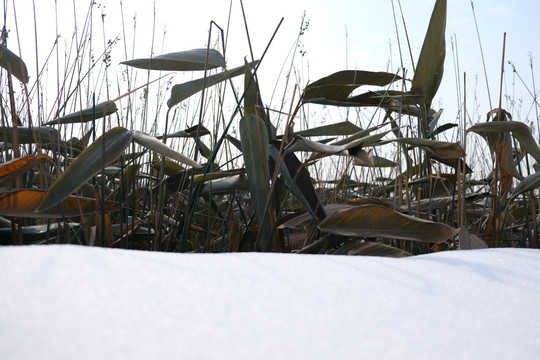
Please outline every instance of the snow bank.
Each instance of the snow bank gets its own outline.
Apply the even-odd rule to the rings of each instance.
[[[521,249],[497,249],[439,253],[402,259],[254,253],[234,254],[171,254],[70,246],[34,246],[30,247],[0,247],[0,359],[344,359],[537,359],[540,349],[540,251]]]

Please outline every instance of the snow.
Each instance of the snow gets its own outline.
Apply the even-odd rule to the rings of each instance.
[[[401,259],[366,257],[251,253],[229,254],[172,254],[60,245],[54,246],[0,247],[0,359],[398,359],[537,359],[540,352],[540,251],[527,249],[496,249],[443,252]]]

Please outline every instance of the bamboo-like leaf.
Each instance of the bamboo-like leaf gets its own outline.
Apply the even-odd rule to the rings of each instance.
[[[488,247],[484,240],[480,239],[480,238],[473,234],[465,227],[461,227],[459,230],[458,240],[459,242],[459,246],[461,250],[480,249],[484,249]]]
[[[49,156],[45,154],[40,154],[35,156],[27,156],[23,158],[16,159],[5,163],[0,164],[0,185],[6,182],[10,181],[26,172],[41,163],[46,162],[50,160]]]
[[[318,222],[322,221],[326,216],[326,213],[318,197],[312,182],[309,172],[298,159],[294,153],[285,153],[280,164],[280,172],[286,183],[290,187],[291,191],[302,203],[312,216]],[[270,149],[270,155],[275,164],[277,163],[279,155],[279,150],[275,144],[271,144]]]
[[[402,79],[397,75],[392,73],[351,70],[344,70],[320,79],[308,85],[304,90],[303,99],[304,101],[317,98],[322,98],[337,101],[343,101],[347,99],[351,92],[360,86],[364,85],[385,86],[394,81]]]
[[[200,91],[204,88],[208,88],[228,79],[234,77],[244,74],[244,66],[240,66],[233,69],[209,76],[205,79],[203,78],[190,81],[185,83],[174,85],[171,90],[171,95],[167,103],[168,107],[170,108]],[[250,66],[253,67],[257,65],[260,61],[250,62]]]
[[[110,130],[99,138],[84,150],[52,185],[47,194],[39,206],[38,211],[45,210],[63,201],[69,195],[80,187],[101,170],[103,163],[108,164],[115,160],[125,149],[131,142],[133,138],[133,132],[121,127],[117,127]]]
[[[524,123],[516,121],[494,121],[492,122],[487,122],[475,124],[466,131],[469,132],[474,132],[482,136],[488,140],[486,136],[487,133],[500,132],[511,132],[513,137],[520,142],[522,150],[527,151],[530,155],[534,157],[536,161],[540,162],[540,149],[536,143],[529,127]]]
[[[118,110],[116,104],[112,101],[106,101],[95,105],[95,110],[94,107],[87,108],[58,118],[42,124],[46,126],[51,125],[61,124],[78,123],[82,123],[94,120],[94,114],[96,119],[102,118],[114,113]]]
[[[225,61],[220,52],[214,49],[195,49],[191,50],[165,54],[152,58],[147,58],[135,59],[122,62],[121,64],[143,69],[173,71],[195,71],[199,70],[212,69],[225,66]]]
[[[244,76],[244,85],[245,89],[244,100],[244,116],[254,115],[263,121],[267,130],[268,136],[270,140],[274,140],[276,137],[276,128],[271,122],[267,115],[267,113],[261,98],[259,86],[252,72],[252,65],[246,61],[244,68],[245,75]]]
[[[373,242],[359,241],[355,241],[339,248],[331,254],[339,254],[369,256],[383,257],[400,258],[412,256],[412,254],[400,249],[387,245]]]
[[[397,163],[388,159],[375,155],[371,154],[370,161],[370,163],[366,164],[366,162],[355,159],[355,165],[358,166],[379,167],[384,168],[393,167],[397,166]]]
[[[268,221],[265,220],[266,206],[269,190],[268,147],[269,149],[269,140],[264,121],[252,114],[244,117],[240,120],[240,134],[245,165],[251,196],[258,225],[261,232],[261,237],[263,245],[265,251],[270,251],[272,247],[271,227]]]
[[[423,98],[422,104],[426,105],[426,108],[429,109],[433,98],[438,90],[443,74],[446,49],[445,41],[447,2],[446,0],[437,0],[435,4],[416,68],[412,83],[410,92]]]
[[[201,194],[205,195],[210,194],[214,195],[227,194],[233,194],[239,191],[249,191],[249,184],[246,175],[234,175],[229,177],[209,181],[204,183],[201,188]]]
[[[11,51],[4,45],[0,44],[0,66],[7,70],[20,81],[25,84],[28,83],[29,79],[26,65],[25,64],[22,59]]]
[[[425,220],[402,214],[386,207],[375,205],[364,205],[344,210],[329,216],[319,224],[320,231],[347,236],[360,237],[381,237],[437,243],[446,241],[458,232],[456,229],[445,224]]]
[[[508,203],[517,197],[525,192],[534,190],[540,186],[540,171],[526,177],[521,181],[519,183],[511,192],[508,201]]]
[[[142,132],[134,130],[133,133],[133,140],[141,145],[161,154],[185,164],[197,168],[202,168],[202,165],[191,159],[181,154],[169,147],[163,143],[158,139],[152,136]]]
[[[195,138],[197,135],[197,129],[199,133],[198,136],[203,136],[211,134],[211,133],[207,128],[203,126],[196,125],[183,130],[181,130],[177,132],[171,134],[167,134],[167,138]],[[162,135],[157,137],[158,139],[162,139],[163,137]]]
[[[317,127],[295,132],[295,134],[303,137],[318,136],[345,136],[354,134],[362,130],[362,129],[352,123],[348,121]]]
[[[96,211],[96,203],[95,199],[85,198],[73,196],[66,197],[55,204],[43,210],[39,210],[40,205],[50,193],[45,191],[29,189],[0,193],[0,213],[8,216],[21,217],[51,218],[74,217],[78,217],[82,214],[89,214]],[[109,201],[105,203],[105,211],[115,211],[118,207],[117,203]]]
[[[465,157],[465,152],[459,143],[447,142],[433,140],[429,139],[419,138],[399,138],[385,141],[385,143],[389,142],[393,142],[404,143],[416,147],[420,147],[441,158],[446,160],[457,159]]]
[[[46,143],[53,142],[60,138],[59,131],[53,128],[49,127],[18,127],[18,138],[19,144]],[[5,126],[7,127],[0,126],[0,135],[5,142],[13,142],[13,127]]]

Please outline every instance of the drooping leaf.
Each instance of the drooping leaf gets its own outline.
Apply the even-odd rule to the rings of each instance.
[[[53,128],[49,127],[17,127],[18,135],[18,140],[19,144],[46,143],[54,142],[58,140],[60,136],[59,131]],[[4,142],[13,142],[13,127],[5,126],[7,127],[0,126],[0,135]]]
[[[419,96],[422,100],[421,104],[425,105],[428,110],[430,108],[432,100],[436,93],[442,80],[446,50],[445,39],[446,24],[447,0],[437,0],[435,4],[427,31],[417,64],[415,73],[413,78],[410,92],[415,95]]]
[[[25,84],[28,83],[29,79],[26,65],[25,64],[22,59],[11,51],[4,45],[0,44],[0,66],[7,70],[20,81]]]
[[[4,215],[18,217],[54,218],[71,217],[78,217],[84,214],[89,214],[96,211],[96,203],[95,199],[85,198],[73,196],[66,197],[55,204],[41,210],[39,210],[40,205],[49,194],[51,190],[47,191],[29,189],[0,193],[0,213]],[[115,211],[118,207],[117,203],[108,201],[105,204],[106,211]]]
[[[344,70],[320,79],[310,84],[304,89],[303,100],[306,101],[311,99],[322,98],[335,101],[343,101],[347,99],[351,92],[360,86],[364,85],[385,86],[394,81],[402,79],[397,74],[382,72],[377,72],[353,70]]]
[[[271,215],[271,211],[267,211],[266,205],[269,192],[269,184],[270,178],[268,165],[269,153],[268,155],[269,140],[264,121],[253,114],[245,116],[241,119],[239,123],[242,148],[251,197],[256,217],[261,233],[261,237],[263,245],[265,251],[270,251],[272,248],[271,223],[265,219],[265,214]]]
[[[365,161],[362,161],[355,159],[355,165],[358,166],[379,167],[384,168],[393,167],[397,166],[397,163],[388,159],[375,155],[372,154],[370,160],[371,164],[366,164]]]
[[[0,185],[6,182],[10,181],[26,172],[36,166],[42,163],[51,160],[49,156],[45,154],[41,154],[33,156],[28,156],[10,161],[5,163],[0,163]]]
[[[540,149],[535,141],[530,128],[524,123],[516,121],[495,121],[491,122],[487,122],[475,124],[466,131],[469,132],[474,132],[484,137],[489,143],[489,139],[486,137],[487,133],[495,133],[499,132],[506,133],[511,132],[512,136],[520,143],[521,148],[529,153],[535,160],[540,162]],[[491,148],[493,144],[489,144]]]
[[[39,206],[38,211],[45,210],[61,202],[68,196],[80,187],[101,170],[103,163],[108,164],[115,160],[125,149],[131,142],[133,138],[133,132],[121,127],[117,127],[110,130],[105,134],[100,137],[83,151],[65,170],[53,184],[45,197]]]
[[[114,113],[118,110],[116,104],[112,101],[106,101],[95,105],[95,110],[94,107],[87,108],[58,118],[47,122],[42,125],[46,125],[44,126],[60,124],[79,123],[89,122],[93,120],[95,114],[95,119],[102,118]]]
[[[437,243],[445,241],[457,233],[458,230],[445,224],[425,220],[402,214],[386,207],[375,205],[366,205],[346,209],[329,216],[319,224],[320,231],[347,236],[360,237],[381,237]]]
[[[152,136],[142,132],[134,130],[132,131],[133,135],[133,140],[141,145],[170,158],[178,161],[187,165],[197,168],[202,168],[202,165],[191,159],[179,153],[166,145],[158,139]]]
[[[130,60],[122,62],[121,64],[143,69],[173,71],[195,71],[199,70],[212,69],[225,66],[225,61],[220,52],[214,49],[195,49],[191,50],[165,54],[152,58],[143,58]]]
[[[420,147],[429,152],[443,159],[449,160],[453,159],[457,159],[465,157],[465,152],[459,143],[447,142],[433,140],[429,139],[419,138],[401,138],[397,139],[388,140],[384,143],[390,142],[394,142],[403,143],[416,147]]]
[[[204,88],[208,88],[228,79],[234,77],[244,74],[244,66],[240,66],[233,69],[209,76],[205,79],[203,78],[190,81],[185,83],[174,85],[171,90],[171,95],[167,103],[168,107],[170,108],[200,91]],[[251,68],[255,66],[260,62],[256,61],[250,63]]]

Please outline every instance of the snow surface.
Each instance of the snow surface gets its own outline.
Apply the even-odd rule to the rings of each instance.
[[[176,254],[65,246],[0,247],[0,359],[538,359],[540,352],[540,251],[523,249],[498,249],[444,252],[401,259],[366,257],[251,253],[235,254]]]

